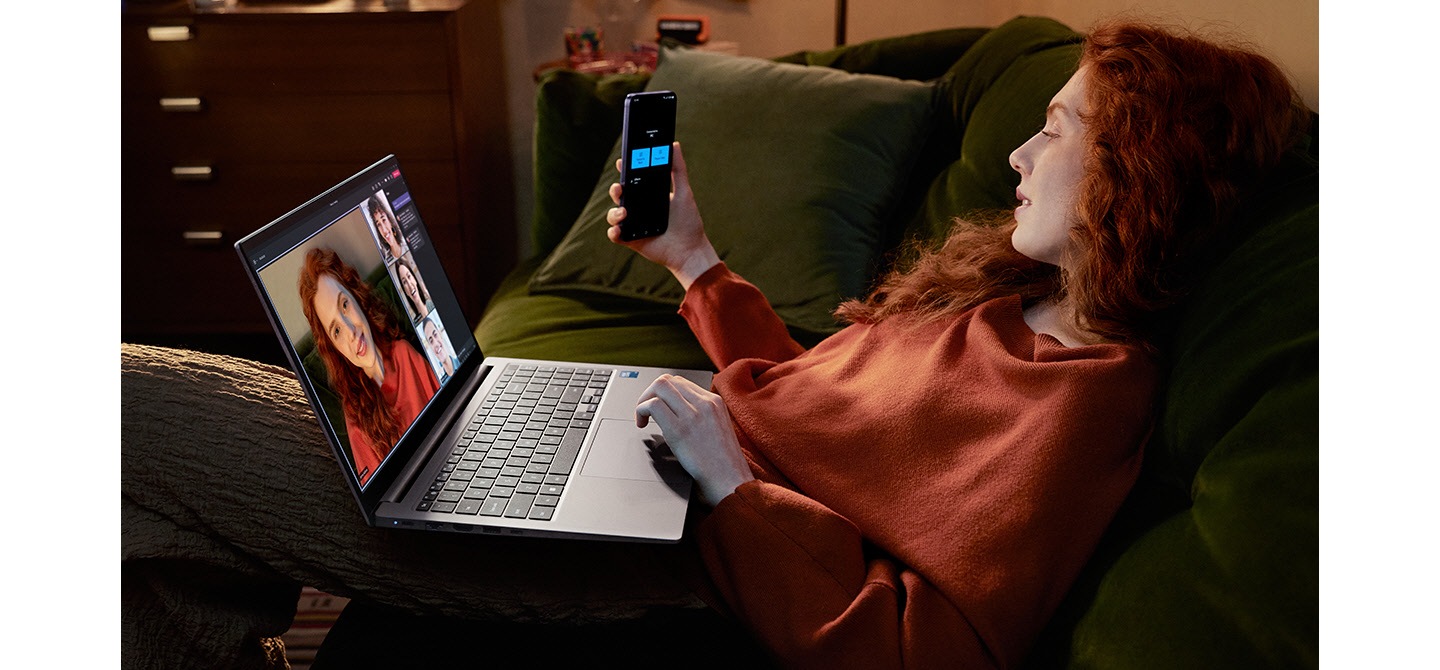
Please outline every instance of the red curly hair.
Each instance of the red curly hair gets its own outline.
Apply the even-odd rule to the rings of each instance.
[[[914,260],[888,274],[868,298],[846,302],[835,311],[847,321],[872,323],[898,313],[933,319],[958,313],[997,296],[1019,294],[1026,306],[1045,299],[1071,298],[1077,328],[1101,341],[1127,342],[1154,349],[1164,312],[1182,298],[1215,239],[1233,220],[1249,186],[1274,167],[1303,131],[1308,115],[1288,79],[1274,63],[1247,50],[1141,24],[1111,23],[1098,26],[1085,40],[1079,64],[1088,78],[1088,112],[1082,115],[1088,146],[1072,238],[1079,253],[1073,273],[1024,257],[1009,242],[1015,225],[1012,211],[991,212],[958,221],[940,247],[916,250]]]
[[[369,323],[377,353],[388,351],[392,343],[405,337],[387,302],[374,293],[356,270],[329,248],[314,248],[306,254],[298,282],[302,308],[314,338],[317,350],[330,376],[330,382],[340,397],[345,415],[353,418],[366,434],[372,447],[377,450],[395,444],[402,429],[393,410],[383,397],[379,386],[359,368],[352,364],[336,349],[313,305],[320,278],[326,274],[332,277],[353,296]],[[376,453],[381,461],[386,453]]]

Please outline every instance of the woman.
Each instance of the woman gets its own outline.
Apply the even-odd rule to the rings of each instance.
[[[693,532],[693,546],[662,547],[619,544],[518,544],[488,537],[439,538],[327,534],[344,552],[306,552],[304,541],[278,548],[275,524],[237,522],[222,529],[225,565],[261,566],[275,583],[303,581],[421,610],[515,620],[543,612],[674,604],[693,593],[740,618],[779,659],[803,667],[981,667],[1018,665],[1076,576],[1135,479],[1150,421],[1168,309],[1185,296],[1192,264],[1225,232],[1250,183],[1275,164],[1296,135],[1302,115],[1284,75],[1265,59],[1138,26],[1105,26],[1087,38],[1079,70],[1054,99],[1042,129],[1009,156],[1020,178],[1015,211],[956,226],[947,240],[884,278],[872,295],[838,310],[852,325],[806,352],[794,342],[758,291],[728,271],[707,240],[677,144],[669,231],[626,245],[670,270],[687,290],[681,311],[720,370],[710,391],[669,376],[654,383],[636,406],[637,423],[656,422],[710,509]],[[189,508],[167,500],[158,484],[151,500],[131,503],[151,489],[137,486],[123,498],[160,535]],[[231,629],[255,635],[258,626],[236,612]],[[464,562],[463,579],[436,580],[456,562]],[[624,211],[610,213],[611,239]],[[182,623],[156,614],[155,627]],[[310,468],[296,467],[291,477],[310,478]],[[156,569],[145,584],[164,583]]]
[[[377,196],[369,199],[368,208],[376,230],[381,239],[380,247],[387,263],[404,256],[409,250],[403,234],[399,229],[385,204]]]
[[[362,485],[366,482],[440,386],[429,364],[404,337],[390,310],[371,290],[356,271],[329,248],[315,248],[307,253],[298,282],[303,311],[315,338],[316,347],[327,368],[332,385],[341,398],[353,463]]]
[[[413,316],[412,321],[417,322],[429,312],[431,298],[411,260],[407,258],[401,258],[394,266],[401,292],[405,297],[409,308]]]
[[[758,291],[727,270],[706,237],[677,142],[669,230],[660,237],[621,243],[617,230],[625,209],[609,210],[609,238],[668,268],[687,292],[680,310],[719,370],[711,392],[673,375],[652,383],[636,410],[639,425],[654,420],[714,511],[697,533],[700,549],[721,597],[781,657],[817,667],[888,667],[902,658],[940,660],[961,666],[1017,663],[1069,587],[1137,477],[1159,375],[1155,360],[1167,313],[1188,287],[1189,267],[1231,220],[1248,184],[1281,159],[1304,118],[1284,74],[1263,59],[1135,26],[1100,28],[1087,39],[1079,69],[1049,105],[1044,126],[1009,157],[1020,177],[1016,209],[981,223],[958,221],[945,243],[885,278],[873,295],[837,310],[853,324],[807,352],[794,342]]]

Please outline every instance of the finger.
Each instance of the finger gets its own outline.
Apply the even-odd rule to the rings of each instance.
[[[681,147],[679,141],[672,142],[672,163],[671,167],[672,185],[672,190],[677,190],[680,185],[688,185],[688,170],[681,151]]]
[[[608,193],[613,202],[618,205],[621,201],[620,198],[623,192],[623,187],[618,183],[612,183],[609,189]]]
[[[682,377],[671,375],[664,375],[653,385],[655,390],[655,397],[662,401],[678,416],[693,417],[697,412],[696,396],[686,388],[685,384],[694,385]]]
[[[671,376],[667,374],[662,374],[650,383],[637,399],[637,405],[651,399],[656,398],[658,394],[658,388],[669,383],[667,379]]]
[[[620,225],[626,217],[627,213],[624,207],[616,207],[608,210],[606,214],[606,221],[611,227]]]
[[[678,417],[660,398],[651,398],[638,404],[636,408],[636,421],[638,427],[643,428],[647,426],[650,419],[654,419],[662,433],[667,433],[671,427],[677,425]]]
[[[648,401],[657,399],[671,407],[673,412],[677,412],[689,406],[675,387],[675,379],[684,379],[673,375],[662,374],[653,381],[638,398],[637,405]]]
[[[623,172],[622,165],[622,161],[620,158],[616,158],[615,167],[617,172]]]

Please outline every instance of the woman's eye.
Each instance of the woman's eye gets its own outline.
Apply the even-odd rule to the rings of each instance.
[[[1049,139],[1054,139],[1060,136],[1056,133],[1050,132],[1043,129],[1039,133]]]

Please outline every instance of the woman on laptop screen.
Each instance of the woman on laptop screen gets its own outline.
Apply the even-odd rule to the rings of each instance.
[[[354,467],[363,485],[369,478],[440,386],[429,364],[406,339],[390,309],[363,280],[359,273],[329,248],[316,248],[308,252],[298,281],[302,307],[335,390],[341,398]]]

